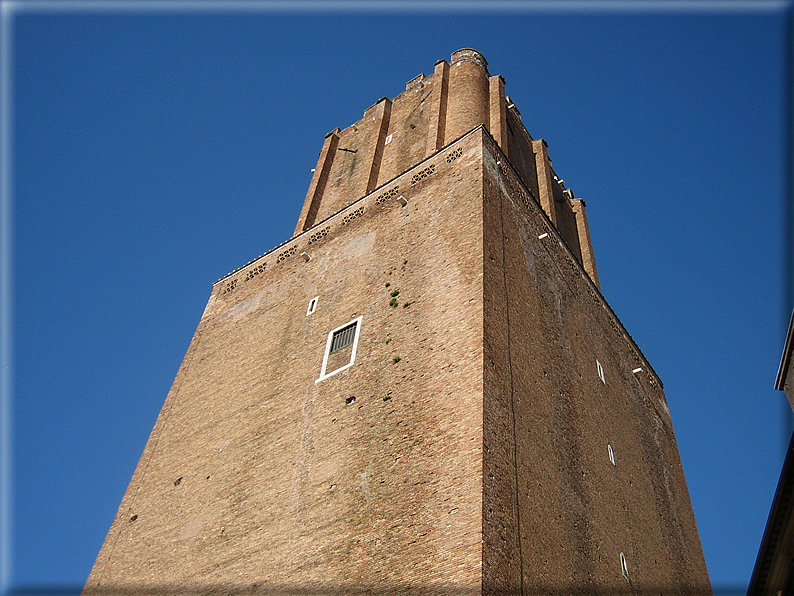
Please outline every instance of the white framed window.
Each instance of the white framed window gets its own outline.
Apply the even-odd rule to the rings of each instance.
[[[614,451],[610,443],[607,447],[608,455],[609,459],[613,466],[616,465],[615,457],[614,455]]]
[[[355,361],[357,347],[361,326],[362,316],[344,324],[329,332],[327,339],[321,370],[319,378],[314,382],[317,383],[353,365]]]
[[[600,361],[596,360],[598,376],[601,381],[605,384],[605,376],[604,369]]]
[[[309,304],[307,309],[306,316],[310,315],[314,313],[316,309],[318,300],[319,297],[314,297],[314,298],[310,300]]]

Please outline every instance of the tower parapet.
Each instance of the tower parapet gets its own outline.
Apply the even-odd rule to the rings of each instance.
[[[583,201],[576,202],[553,172],[545,141],[533,139],[523,125],[519,111],[505,94],[505,79],[499,75],[491,76],[484,56],[475,49],[465,48],[452,53],[450,61],[438,60],[431,75],[420,74],[406,83],[406,90],[391,100],[382,98],[364,112],[362,119],[342,130],[336,129],[326,136],[294,235],[304,232],[394,179],[480,125],[486,128],[522,179],[532,196],[557,228],[573,254],[598,286],[592,247]]]

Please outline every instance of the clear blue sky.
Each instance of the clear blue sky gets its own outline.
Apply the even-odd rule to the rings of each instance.
[[[603,294],[663,379],[711,579],[716,588],[743,589],[749,580],[791,431],[785,396],[773,389],[787,322],[783,275],[784,16],[785,2],[584,3],[448,4],[449,11],[431,11],[384,1],[345,11],[322,2],[281,13],[264,3],[202,11],[200,4],[151,2],[125,5],[3,3],[5,56],[14,76],[5,78],[14,152],[5,185],[12,245],[5,262],[11,265],[12,335],[11,401],[13,416],[12,584],[19,586],[75,586],[84,584],[211,291],[212,282],[285,240],[293,231],[325,132],[354,123],[379,97],[399,94],[407,81],[464,46],[482,51],[493,74],[501,74],[530,134],[547,140],[556,171],[587,206]]]

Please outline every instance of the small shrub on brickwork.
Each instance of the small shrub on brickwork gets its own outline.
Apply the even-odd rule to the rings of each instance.
[[[403,262],[403,265],[407,265],[408,261],[406,258]]]
[[[391,338],[387,339],[385,343],[388,345],[391,341]]]
[[[417,126],[413,123],[410,123],[409,125],[411,129],[415,129],[416,127]]]
[[[401,359],[401,357],[399,356],[395,356],[393,359],[393,363],[395,364],[399,362]]]
[[[389,305],[393,307],[397,307],[398,305],[398,301],[394,298],[393,297],[389,303]]]
[[[391,284],[388,282],[385,284],[385,287],[390,287]]]
[[[412,304],[414,303],[412,302],[407,302],[403,304],[403,308],[407,308],[408,307]]]
[[[387,394],[388,395],[384,395],[382,399],[384,400],[382,401],[388,401],[390,400],[392,396]]]
[[[395,297],[399,295],[400,291],[399,290],[395,290],[390,293],[391,297]]]

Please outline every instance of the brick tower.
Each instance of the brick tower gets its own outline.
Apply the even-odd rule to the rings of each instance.
[[[396,98],[377,101],[355,124],[326,136],[293,238],[218,281],[85,587],[84,594],[499,594],[711,594],[710,585],[661,382],[600,293],[584,206],[554,173],[544,140],[530,137],[499,76],[490,76],[484,56],[465,48],[436,63],[433,75],[413,78]]]

